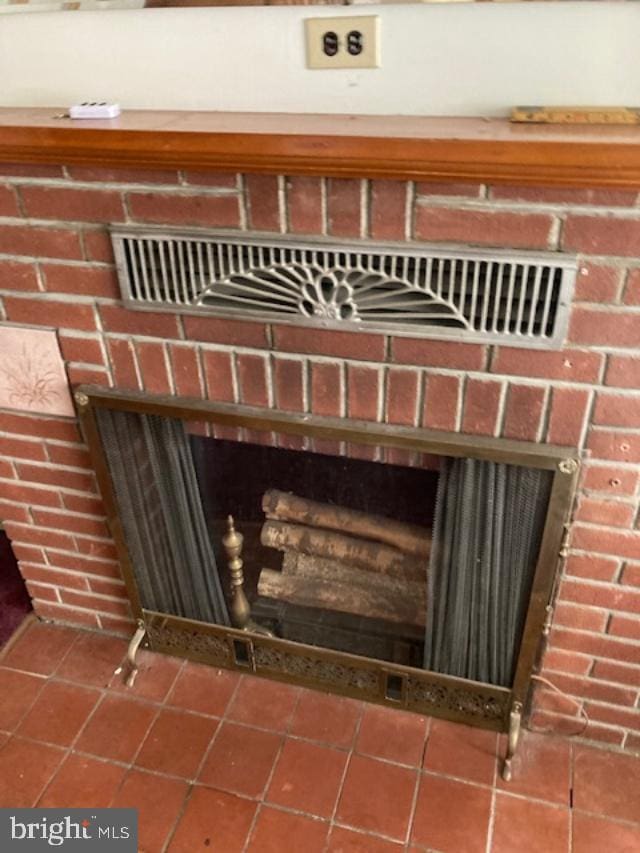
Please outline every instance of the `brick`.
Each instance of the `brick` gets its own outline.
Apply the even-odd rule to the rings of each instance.
[[[46,444],[48,455],[50,461],[65,466],[88,469],[92,468],[90,456],[86,448],[82,445],[68,446],[70,445],[58,445],[48,442]]]
[[[75,536],[76,548],[81,554],[98,559],[113,560],[118,556],[114,545],[110,542],[87,537]]]
[[[113,264],[115,260],[111,240],[108,232],[103,230],[83,230],[82,237],[85,257],[87,261],[101,262],[109,264]]]
[[[62,492],[61,496],[64,507],[72,512],[103,517],[106,515],[105,507],[100,497],[96,497],[84,495],[76,495]]]
[[[506,404],[505,419],[503,434],[506,438],[531,441],[536,441],[539,435],[542,417],[545,406],[545,389],[537,386],[515,385],[509,385]]]
[[[97,614],[62,605],[38,603],[36,611],[41,618],[48,619],[64,624],[79,625],[99,629],[100,625]]]
[[[561,601],[556,604],[554,612],[554,624],[560,626],[571,628],[577,630],[589,631],[604,634],[608,619],[608,614],[606,611],[588,607],[578,606]]]
[[[335,356],[341,358],[351,358],[361,360],[384,361],[385,355],[385,339],[382,335],[304,328],[292,326],[274,326],[275,349],[284,351],[316,355]]]
[[[311,363],[311,408],[314,414],[338,417],[342,415],[342,373],[339,365],[321,362]]]
[[[341,237],[361,237],[362,210],[361,193],[361,181],[354,179],[332,179],[327,180],[327,200],[328,230],[331,235]]]
[[[348,410],[348,416],[353,419],[375,421],[379,419],[379,409],[381,390],[381,373],[380,369],[364,366],[349,364],[347,368]]]
[[[87,492],[93,491],[95,486],[93,473],[82,472],[61,468],[53,468],[25,463],[18,463],[17,468],[19,477],[27,481]]]
[[[0,459],[0,477],[7,479],[15,479],[16,477],[14,467],[8,460]]]
[[[575,251],[587,254],[622,256],[640,256],[640,220],[606,216],[591,216],[569,215],[565,222],[562,237],[562,248],[568,251]]]
[[[4,499],[19,503],[53,507],[61,507],[61,501],[58,492],[53,490],[43,489],[21,483],[12,483],[2,482],[1,494]]]
[[[611,500],[598,500],[581,496],[575,516],[577,520],[608,526],[627,528],[632,528],[636,510],[635,505]]]
[[[627,564],[624,569],[622,576],[621,583],[631,586],[640,587],[640,564]]]
[[[23,562],[20,566],[21,572],[26,579],[68,588],[87,591],[89,588],[87,580],[82,576],[68,572],[58,571],[47,566],[38,566]]]
[[[236,359],[240,392],[240,398],[242,402],[251,405],[264,407],[269,405],[269,398],[266,360],[263,356],[257,355],[239,354]]]
[[[208,396],[210,400],[222,402],[234,402],[235,397],[233,383],[231,357],[228,352],[208,351],[202,351],[203,366]]]
[[[148,392],[154,394],[170,394],[172,391],[167,368],[164,345],[159,343],[139,342],[136,345],[136,353],[144,388]]]
[[[602,303],[612,303],[616,301],[621,288],[622,272],[620,268],[587,262],[581,264],[577,274],[575,289],[575,301]]]
[[[547,439],[552,444],[575,447],[580,445],[587,416],[591,393],[586,390],[571,388],[552,388],[550,411]]]
[[[614,613],[608,628],[608,633],[614,636],[625,637],[636,641],[640,641],[640,619],[635,618],[624,617]]]
[[[176,338],[180,337],[177,317],[175,315],[144,311],[132,311],[119,306],[101,305],[99,309],[102,323],[104,328],[107,332],[166,338]]]
[[[18,542],[23,544],[39,546],[43,548],[53,548],[63,550],[75,550],[73,538],[68,533],[62,533],[50,530],[43,530],[30,525],[23,525],[12,522],[5,524],[5,530],[12,541]]]
[[[173,170],[117,168],[69,166],[67,171],[70,178],[77,181],[90,182],[121,183],[127,183],[178,184],[178,173]]]
[[[610,355],[608,359],[608,364],[605,379],[605,384],[611,386],[640,389],[640,356],[633,357],[629,356]]]
[[[120,600],[116,600],[87,593],[72,590],[60,589],[60,596],[63,603],[75,607],[79,607],[99,612],[104,612],[120,616],[126,616],[130,614],[130,607],[128,601]]]
[[[11,291],[39,291],[39,286],[35,267],[32,263],[6,260],[0,260],[0,290]]]
[[[544,657],[544,671],[560,672],[578,675],[587,675],[591,670],[593,663],[593,658],[576,654],[557,649],[547,648]]]
[[[46,461],[47,457],[43,444],[41,442],[6,436],[0,436],[0,455],[22,459],[26,459],[34,461]]]
[[[99,338],[71,336],[63,334],[59,334],[59,343],[63,359],[67,361],[102,365],[104,362],[101,343]]]
[[[91,592],[116,598],[120,598],[127,599],[127,594],[126,589],[123,583],[113,580],[106,580],[98,578],[89,580],[89,588]]]
[[[572,546],[576,549],[636,560],[640,559],[640,532],[630,532],[597,527],[591,527],[575,524],[573,528]]]
[[[202,398],[203,394],[200,381],[198,353],[195,348],[188,346],[171,345],[169,349],[176,394],[183,397]]]
[[[400,364],[410,364],[431,367],[473,371],[484,369],[486,358],[486,348],[478,344],[468,344],[445,341],[436,341],[394,337],[391,341],[393,361]]]
[[[102,629],[111,633],[129,638],[132,634],[136,626],[133,617],[125,618],[112,616],[108,614],[100,613],[99,618]]]
[[[0,184],[0,216],[9,217],[17,217],[21,216],[15,191],[11,186]]]
[[[132,342],[128,340],[116,339],[107,339],[107,344],[114,382],[115,386],[123,390],[139,390],[139,384],[137,376],[135,349]]]
[[[557,674],[553,679],[553,683],[562,691],[579,698],[632,706],[637,694],[636,690],[608,684],[587,678],[582,678],[572,675]]]
[[[95,385],[105,387],[110,387],[111,383],[109,373],[105,370],[101,370],[94,368],[79,367],[74,365],[69,365],[67,368],[67,374],[69,382],[72,388],[81,385]]]
[[[628,396],[610,393],[598,393],[593,414],[593,423],[598,425],[640,428],[640,396]]]
[[[322,178],[300,176],[287,178],[287,193],[288,229],[291,233],[319,235],[324,232],[322,193]]]
[[[615,430],[592,429],[589,433],[586,445],[594,458],[605,459],[627,462],[640,463],[640,434]]]
[[[623,301],[625,305],[640,306],[640,267],[630,270],[629,270],[626,281],[624,290]]]
[[[10,177],[49,178],[63,178],[64,174],[61,166],[47,165],[41,165],[30,163],[0,163],[0,175]]]
[[[233,189],[236,189],[238,185],[237,175],[233,173],[207,172],[203,171],[184,171],[182,174],[183,180],[188,184],[193,184],[203,186]]]
[[[609,582],[613,581],[617,574],[620,566],[620,561],[612,557],[599,556],[590,554],[588,555],[570,554],[567,559],[565,566],[565,570],[567,575],[588,579]]]
[[[628,686],[634,686],[640,689],[640,667],[626,665],[609,661],[597,660],[594,665],[592,677]]]
[[[48,292],[73,293],[83,295],[118,299],[120,295],[115,269],[108,267],[83,266],[58,264],[42,264],[41,268],[44,276],[45,288]]]
[[[577,382],[595,383],[599,381],[602,366],[604,359],[604,355],[584,350],[569,349],[558,351],[536,351],[534,356],[529,350],[506,347],[498,347],[492,365],[492,373],[515,375],[526,377]]]
[[[637,709],[629,710],[598,704],[594,702],[588,702],[585,707],[590,719],[611,725],[629,728],[640,729],[640,714]]]
[[[17,297],[5,297],[4,302],[7,318],[13,322],[47,326],[56,326],[61,328],[76,329],[84,331],[96,331],[96,321],[93,307],[89,305],[58,301]]]
[[[418,371],[393,368],[387,372],[386,415],[386,419],[388,423],[411,426],[415,425],[417,417],[418,395],[420,375]]]
[[[253,229],[261,231],[280,231],[280,212],[278,178],[276,176],[251,174],[245,176],[246,202],[249,225]]]
[[[10,225],[0,224],[0,253],[49,258],[72,259],[82,259],[82,250],[78,234],[70,230],[58,228],[34,227],[23,225]]]
[[[132,219],[142,222],[212,227],[235,228],[240,226],[239,198],[235,195],[185,195],[154,193],[141,193],[129,192],[128,197],[129,208]]]
[[[533,186],[519,187],[506,185],[493,187],[491,191],[491,198],[497,200],[507,200],[546,204],[589,205],[633,207],[638,199],[638,194],[637,190],[611,189],[569,188],[561,187],[541,187]]]
[[[27,507],[19,506],[11,502],[0,499],[0,522],[3,522],[7,520],[28,524],[31,520]],[[2,485],[0,485],[0,489],[2,489]]]
[[[117,578],[122,577],[118,563],[114,561],[105,559],[93,559],[77,554],[69,554],[47,548],[46,554],[47,560],[51,565],[56,567],[86,574],[104,577]]]
[[[425,379],[425,384],[422,422],[425,427],[436,430],[455,431],[457,427],[458,412],[460,403],[460,395],[462,383],[460,377],[444,374],[426,374]]]
[[[195,341],[235,346],[254,347],[258,348],[267,346],[266,326],[262,323],[258,322],[232,320],[224,318],[185,316],[183,320],[186,338]]]
[[[21,186],[20,192],[27,215],[32,218],[111,223],[124,221],[124,210],[121,195],[117,192],[102,190],[38,186]]]
[[[276,358],[273,363],[275,402],[278,409],[286,411],[304,412],[303,362],[297,360]]]
[[[613,495],[633,495],[637,490],[639,475],[637,470],[606,465],[585,464],[583,471],[582,485],[583,489],[609,493]]]
[[[596,607],[625,612],[640,614],[640,590],[625,588],[618,585],[608,585],[592,583],[569,579],[565,579],[561,587],[560,598],[566,602],[572,602],[589,607]]]
[[[37,610],[37,601],[41,601],[58,602],[59,600],[55,588],[43,585],[39,583],[33,582],[27,580],[26,585],[29,594],[32,600],[34,606]]]
[[[476,183],[431,182],[421,181],[415,183],[415,192],[417,197],[428,196],[442,196],[451,197],[453,196],[475,198],[476,199],[480,197],[483,189],[482,184]]]
[[[405,233],[406,212],[408,189],[409,185],[406,181],[375,180],[370,183],[370,213],[369,230],[371,238],[381,240],[405,240]]]
[[[543,249],[550,248],[554,217],[547,214],[508,212],[485,210],[452,209],[418,204],[416,208],[414,230],[416,239],[502,247]]]
[[[76,515],[66,512],[52,512],[44,510],[34,509],[32,513],[35,523],[53,529],[66,531],[83,535],[94,536],[105,538],[109,538],[110,534],[105,522],[101,520],[82,515]]]
[[[615,312],[582,306],[574,306],[571,315],[568,335],[568,339],[576,343],[602,346],[623,347],[638,347],[640,343],[640,313],[633,313]]]
[[[636,646],[627,641],[611,637],[607,635],[600,635],[554,627],[551,633],[551,642],[556,646],[567,651],[575,651],[579,653],[621,662],[640,664],[640,645]]]
[[[34,547],[16,542],[11,543],[12,550],[16,558],[20,561],[44,562],[44,551],[40,548]]]
[[[498,421],[500,402],[503,387],[501,383],[481,380],[468,379],[466,385],[463,408],[462,429],[464,433],[483,435],[495,435]]]

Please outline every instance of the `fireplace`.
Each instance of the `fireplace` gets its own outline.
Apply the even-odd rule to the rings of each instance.
[[[264,412],[260,410],[113,393],[86,386],[77,390],[76,399],[110,518],[138,628],[131,650],[132,678],[135,674],[135,651],[142,639],[152,649],[499,730],[511,733],[504,774],[508,778],[523,711],[530,697],[531,675],[539,661],[543,632],[548,630],[557,565],[578,470],[577,460],[563,448],[512,441],[479,439],[406,428]]]
[[[113,515],[105,503],[73,402],[79,386],[89,386],[91,403],[99,392],[177,405],[206,442],[214,408],[229,406],[236,418],[248,407],[263,417],[300,420],[295,432],[277,421],[298,453],[319,451],[304,430],[328,418],[339,429],[366,428],[372,440],[340,439],[366,447],[375,457],[353,460],[413,469],[417,453],[429,454],[427,471],[437,485],[441,458],[456,456],[445,448],[407,448],[402,441],[432,436],[477,447],[514,441],[543,458],[552,446],[562,448],[550,469],[566,458],[581,461],[567,539],[553,548],[558,564],[557,591],[531,596],[541,610],[556,596],[543,636],[544,653],[533,669],[565,694],[536,681],[527,724],[638,750],[639,629],[638,436],[638,321],[640,252],[633,140],[602,142],[600,130],[581,131],[560,142],[543,130],[500,128],[513,143],[494,137],[493,123],[456,125],[451,139],[426,138],[413,119],[415,136],[364,142],[341,136],[324,138],[338,152],[331,162],[318,146],[311,157],[296,119],[283,138],[249,133],[231,158],[224,133],[203,131],[197,162],[191,130],[174,132],[161,162],[135,153],[169,131],[84,130],[38,115],[32,121],[43,124],[19,165],[3,165],[0,191],[1,355],[10,354],[10,372],[19,374],[16,388],[0,387],[0,512],[39,617],[131,636],[136,628],[132,599],[107,520]],[[548,291],[557,326],[537,325],[548,333],[544,345],[523,348],[482,321],[482,311],[457,317],[467,331],[438,328],[425,336],[363,310],[358,333],[327,323],[293,323],[281,312],[262,320],[209,304],[194,313],[160,302],[144,306],[144,280],[122,297],[109,231],[114,228],[133,241],[136,230],[172,232],[176,228],[207,236],[222,230],[230,242],[392,244],[410,255],[429,249],[433,269],[459,296],[464,266],[506,271],[486,276],[496,293],[509,294],[509,274],[502,254],[552,256],[554,269],[578,266],[573,292],[562,289],[566,281],[541,273],[542,313]],[[245,535],[245,587],[253,609],[251,531],[234,509],[237,530]],[[0,138],[9,161],[32,130],[9,131]],[[238,426],[229,420],[221,434],[213,439],[236,442]],[[584,157],[562,187],[572,150]],[[404,671],[392,654],[375,666]],[[399,522],[432,528],[433,521],[404,517]],[[33,367],[44,368],[43,381],[28,385]],[[271,549],[276,562],[263,567],[279,572],[282,552]],[[331,504],[331,495],[301,495],[309,500]],[[624,152],[626,167],[606,177]],[[388,692],[402,696],[403,683],[392,681]],[[118,160],[123,135],[133,145]],[[352,652],[316,650],[319,658]],[[381,455],[391,428],[395,445]],[[227,571],[226,555],[218,553],[220,571]],[[262,637],[261,644],[280,643],[282,638]],[[96,150],[113,165],[99,166]],[[380,509],[353,507],[372,516]],[[430,156],[429,175],[419,164]]]

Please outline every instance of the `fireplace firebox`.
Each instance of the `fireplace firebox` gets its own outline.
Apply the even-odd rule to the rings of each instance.
[[[558,567],[579,466],[577,454],[563,447],[284,413],[193,400],[128,394],[83,385],[76,393],[76,400],[105,503],[138,628],[130,646],[131,677],[135,676],[135,654],[141,642],[154,650],[510,733],[503,773],[509,779],[521,723],[528,710],[532,681],[549,625]]]

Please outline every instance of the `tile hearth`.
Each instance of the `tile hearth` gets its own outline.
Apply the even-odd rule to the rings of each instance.
[[[141,654],[141,673],[133,689],[124,688],[114,671],[123,660],[127,644],[120,638],[33,621],[0,658],[0,806],[126,806],[139,808],[140,851],[159,853],[304,851],[308,853],[392,853],[396,851],[455,853],[625,853],[640,849],[640,758],[540,734],[525,733],[510,785],[499,781],[497,734],[194,664],[147,652]]]

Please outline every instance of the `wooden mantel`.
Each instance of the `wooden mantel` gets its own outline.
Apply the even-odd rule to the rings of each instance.
[[[190,169],[352,177],[373,177],[441,181],[467,181],[640,189],[640,127],[514,125],[503,119],[308,115],[171,111],[125,111],[118,119],[105,121],[74,121],[61,116],[62,108],[0,109],[0,162],[73,164],[152,168],[172,167]]]

